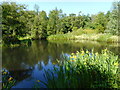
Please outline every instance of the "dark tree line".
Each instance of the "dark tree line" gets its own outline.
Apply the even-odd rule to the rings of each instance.
[[[64,34],[70,32],[71,32],[80,28],[85,29],[97,29],[99,33],[109,33],[119,35],[119,30],[118,26],[119,22],[118,18],[119,12],[119,8],[120,2],[114,2],[113,5],[113,9],[105,14],[102,12],[97,13],[99,14],[91,15],[91,17],[88,13],[88,15],[84,15],[80,12],[78,16],[77,15],[73,13],[68,16],[67,15],[63,13],[61,9],[59,11],[56,7],[54,10],[50,11],[48,17],[45,11],[39,11],[39,9],[38,5],[35,5],[35,10],[31,11],[29,11],[27,10],[25,5],[20,5],[13,2],[4,2],[0,4],[0,5],[2,8],[2,37],[3,43],[8,44],[13,44],[20,41],[20,38],[28,37],[34,39],[46,39],[47,37],[48,36],[56,34]]]

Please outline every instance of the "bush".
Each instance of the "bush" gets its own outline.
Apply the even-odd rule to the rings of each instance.
[[[110,38],[112,36],[108,34],[106,35],[107,34],[102,34],[102,36],[101,34],[97,40],[98,41],[107,42],[108,38]]]
[[[74,35],[66,34],[58,34],[56,35],[52,35],[47,38],[47,40],[74,40],[75,38],[75,36]]]
[[[103,50],[101,54],[96,53],[87,51],[88,50],[84,51],[82,50],[81,52],[73,53],[69,56],[71,57],[66,57],[65,56],[64,61],[58,62],[59,64],[59,68],[54,67],[54,71],[49,71],[51,70],[45,71],[45,76],[47,80],[47,83],[42,82],[49,88],[119,88],[120,82],[119,84],[120,80],[118,77],[118,56],[115,55],[111,52],[106,49],[104,50]]]
[[[20,40],[15,36],[9,35],[7,36],[3,36],[2,40],[3,38],[3,43],[7,45],[14,44],[19,44],[20,42]]]
[[[72,30],[72,31],[76,31],[78,28],[77,27],[73,27]]]

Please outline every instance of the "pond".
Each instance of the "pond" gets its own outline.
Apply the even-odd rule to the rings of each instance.
[[[30,88],[34,87],[36,80],[45,81],[44,74],[44,70],[51,69],[52,69],[55,64],[57,67],[57,63],[56,59],[60,60],[62,56],[62,54],[68,55],[74,52],[79,51],[82,49],[86,49],[90,50],[93,49],[96,51],[94,52],[99,52],[103,49],[107,48],[111,51],[118,55],[120,55],[119,52],[119,44],[115,43],[114,44],[108,43],[101,42],[103,43],[101,43],[93,41],[47,41],[35,40],[37,41],[32,41],[32,45],[28,47],[26,46],[17,47],[11,48],[3,48],[2,51],[2,68],[3,68],[9,71],[12,76],[17,80],[17,82],[15,86],[12,87],[15,88]],[[41,87],[45,87],[44,85],[40,83]]]

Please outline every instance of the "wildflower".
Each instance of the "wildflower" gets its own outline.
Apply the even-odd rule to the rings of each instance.
[[[87,59],[88,58],[83,59],[86,61]]]
[[[74,55],[74,53],[71,53],[71,55]]]
[[[55,65],[55,63],[52,64]]]
[[[78,50],[76,54],[79,54],[79,52]]]
[[[71,59],[70,61],[72,61]]]
[[[7,74],[7,72],[3,72],[3,76],[5,74]]]
[[[92,49],[92,53],[94,53],[94,49]]]
[[[75,60],[72,60],[73,63]]]
[[[57,60],[58,63],[61,61]]]
[[[107,51],[107,47],[104,51],[106,52]]]
[[[89,53],[88,49],[86,52],[87,53]]]
[[[106,51],[103,55],[107,56],[105,55],[107,55]]]
[[[86,63],[85,61],[84,65],[88,64]]]
[[[83,49],[81,52],[82,53],[84,53]]]
[[[71,60],[69,61],[74,62],[76,60]]]
[[[76,56],[73,56],[74,59],[76,59]]]
[[[98,60],[95,61],[98,62]]]
[[[75,60],[74,60],[75,62],[77,61]]]
[[[83,56],[84,55],[84,51],[81,51],[81,55]]]
[[[117,62],[113,64],[116,66],[118,66],[120,64]]]
[[[92,58],[93,59],[94,59],[93,55]]]
[[[9,81],[13,80],[13,77],[11,77],[7,80]]]
[[[98,52],[96,52],[95,55],[98,56]]]
[[[73,58],[71,55],[70,58]]]
[[[40,82],[40,80],[37,80],[37,82]]]

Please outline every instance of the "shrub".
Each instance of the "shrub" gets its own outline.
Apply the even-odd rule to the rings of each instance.
[[[97,40],[98,41],[107,42],[107,39],[111,37],[111,35],[107,34],[101,34]]]
[[[73,53],[69,56],[71,57],[66,57],[65,56],[64,61],[58,62],[59,64],[59,68],[54,67],[54,71],[48,70],[49,71],[45,71],[45,76],[47,80],[47,83],[43,83],[49,88],[118,88],[119,86],[118,82],[120,82],[120,79],[118,77],[118,56],[115,55],[111,52],[106,49],[101,51],[103,52],[100,54],[92,52],[86,51],[88,50],[84,51],[82,50],[81,52]]]

